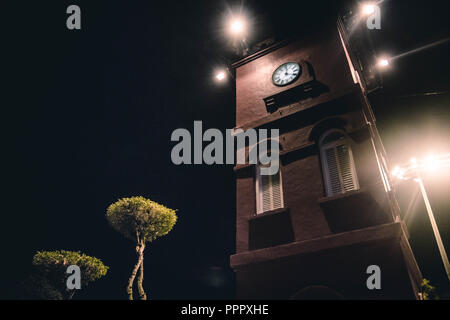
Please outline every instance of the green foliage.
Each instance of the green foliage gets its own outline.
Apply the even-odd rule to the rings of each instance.
[[[176,210],[171,209],[146,198],[139,196],[137,197],[123,198],[112,204],[108,207],[106,216],[111,226],[117,231],[126,237],[137,242],[140,240],[146,242],[151,242],[157,238],[167,234],[173,227],[177,221]]]
[[[105,266],[100,259],[86,255],[80,252],[62,250],[56,251],[38,251],[33,258],[33,264],[37,271],[33,280],[42,292],[41,296],[44,298],[49,295],[57,299],[58,295],[62,297],[66,295],[68,291],[66,284],[67,274],[67,267],[71,265],[76,265],[80,268],[81,274],[81,281],[82,287],[86,286],[90,283],[106,275],[109,267]],[[71,293],[74,294],[73,289]]]
[[[431,285],[429,280],[425,278],[422,280],[421,287],[421,288],[423,300],[439,300],[439,298],[436,293],[436,287],[435,287]]]
[[[157,238],[165,235],[170,232],[177,220],[176,210],[168,208],[149,199],[139,196],[135,197],[123,198],[112,204],[107,208],[106,217],[112,227],[127,238],[130,239],[136,243],[136,251],[138,258],[129,278],[127,288],[127,293],[130,300],[133,300],[133,283],[139,270],[137,283],[140,299],[144,300],[148,299],[143,286],[144,268],[144,251],[147,243],[151,242]]]
[[[104,276],[109,268],[103,264],[101,260],[95,257],[91,257],[79,252],[61,250],[57,251],[44,251],[36,253],[33,259],[33,264],[41,270],[47,273],[64,270],[64,274],[68,266],[72,265],[76,265],[80,268],[82,275],[82,282],[86,283],[92,282]]]
[[[40,272],[36,271],[29,275],[21,284],[22,294],[22,298],[36,300],[40,299],[49,300],[63,300],[64,296],[61,292],[52,285],[45,275]]]

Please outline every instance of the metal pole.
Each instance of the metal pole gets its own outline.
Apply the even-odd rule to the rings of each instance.
[[[421,190],[428,214],[431,224],[436,240],[439,250],[445,269],[447,276],[450,282],[450,264],[439,232],[428,198],[423,182],[420,176],[416,180],[419,184]]]

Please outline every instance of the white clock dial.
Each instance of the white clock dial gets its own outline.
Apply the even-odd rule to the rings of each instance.
[[[273,83],[278,86],[284,86],[289,84],[295,81],[299,76],[301,72],[301,68],[300,67],[297,63],[293,62],[288,62],[278,67],[274,72],[272,76]]]

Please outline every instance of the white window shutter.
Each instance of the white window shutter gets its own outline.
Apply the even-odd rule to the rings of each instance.
[[[280,176],[280,171],[278,171],[278,173],[274,175],[270,176],[271,177],[272,195],[272,210],[276,209],[281,208],[283,207],[282,190],[282,188]]]
[[[343,140],[335,143],[332,143],[322,146],[322,159],[324,175],[327,193],[328,196],[344,193],[348,191],[356,190],[359,188],[352,153],[350,147]]]
[[[336,194],[341,192],[342,188],[339,175],[339,168],[336,156],[336,151],[334,147],[324,149],[325,157],[326,165],[325,165],[327,185],[327,193],[330,195]]]
[[[339,164],[339,169],[341,176],[343,188],[343,191],[350,191],[356,189],[355,177],[352,168],[352,162],[350,158],[350,153],[348,147],[345,145],[340,145],[336,147]]]
[[[270,176],[264,175],[262,177],[261,175],[262,197],[262,208],[263,212],[271,210],[271,189]]]
[[[256,188],[257,194],[257,213],[259,214],[268,211],[284,207],[282,188],[281,177],[280,170],[277,174],[271,175],[261,175],[261,169],[259,165],[256,172],[257,176],[256,182],[257,186]]]

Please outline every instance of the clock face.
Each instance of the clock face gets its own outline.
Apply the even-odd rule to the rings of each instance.
[[[280,86],[284,86],[289,84],[297,80],[301,73],[301,68],[297,63],[293,62],[289,62],[284,64],[283,64],[277,68],[274,72],[272,76],[272,80],[275,85]]]

